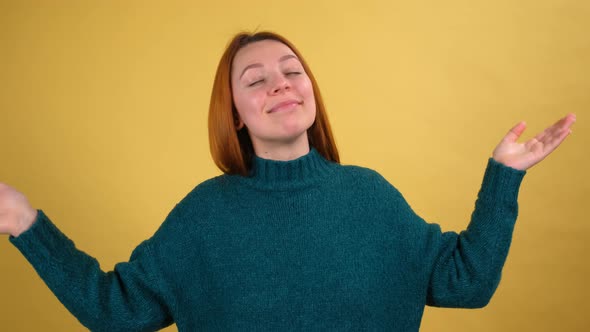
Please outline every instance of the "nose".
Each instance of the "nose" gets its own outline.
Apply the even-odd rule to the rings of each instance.
[[[275,78],[270,92],[272,96],[273,95],[279,94],[286,91],[290,90],[291,86],[289,81],[284,77],[282,75]]]

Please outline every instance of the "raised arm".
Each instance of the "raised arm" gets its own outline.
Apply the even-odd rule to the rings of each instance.
[[[513,127],[494,150],[493,157],[489,162],[470,223],[466,230],[458,234],[451,232],[440,234],[434,229],[432,233],[433,252],[436,257],[429,283],[427,304],[434,306],[475,308],[486,305],[495,291],[498,285],[511,242],[513,229],[518,213],[517,199],[520,182],[526,170],[541,161],[559,146],[571,131],[570,128],[576,119],[574,114],[569,114],[525,143],[516,142],[526,127],[523,121]]]
[[[167,297],[156,255],[152,251],[150,241],[146,241],[136,248],[128,262],[117,264],[112,272],[103,272],[97,260],[76,248],[73,242],[60,232],[44,213],[33,209],[24,195],[7,185],[0,183],[0,234],[10,234],[10,241],[18,248],[57,297],[78,320],[92,331],[154,331],[172,323]]]

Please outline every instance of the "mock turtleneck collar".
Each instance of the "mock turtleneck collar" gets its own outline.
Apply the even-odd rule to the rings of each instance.
[[[316,149],[311,148],[309,153],[296,159],[288,161],[280,161],[265,159],[255,156],[252,163],[252,168],[248,177],[244,178],[244,180],[255,186],[260,188],[277,189],[294,189],[301,186],[306,186],[312,184],[323,176],[332,171],[332,163],[323,158]]]

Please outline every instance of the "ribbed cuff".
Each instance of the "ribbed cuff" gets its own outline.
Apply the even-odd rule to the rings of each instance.
[[[53,253],[68,250],[73,244],[51,221],[42,210],[38,210],[37,217],[35,221],[31,227],[17,237],[10,236],[9,240],[26,258],[30,262],[34,265],[47,260],[50,256],[54,258],[57,256],[50,254]]]
[[[527,171],[518,170],[504,165],[496,161],[492,158],[489,158],[487,167],[485,172],[481,189],[479,196],[480,199],[490,199],[508,201],[517,201],[520,185],[526,172]]]

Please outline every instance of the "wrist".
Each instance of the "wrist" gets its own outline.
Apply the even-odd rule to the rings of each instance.
[[[17,237],[32,227],[37,218],[38,211],[34,209],[31,208],[26,211],[22,217],[18,220],[16,230],[11,234],[13,237]]]

